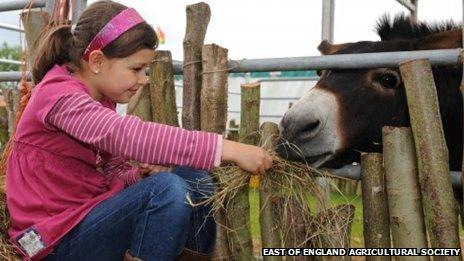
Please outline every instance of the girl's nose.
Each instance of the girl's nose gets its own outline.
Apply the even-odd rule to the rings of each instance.
[[[148,84],[149,80],[148,76],[144,73],[139,77],[139,84],[144,86]]]

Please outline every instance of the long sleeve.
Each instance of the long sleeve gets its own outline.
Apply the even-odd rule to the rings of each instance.
[[[126,186],[132,185],[141,179],[140,172],[141,172],[139,168],[135,166],[133,166],[127,161],[121,157],[117,156],[113,156],[103,167],[103,171],[105,175],[111,179],[116,178],[120,179],[124,182]]]
[[[218,147],[219,136],[213,133],[198,131],[189,131],[181,128],[150,122],[144,122],[134,116],[120,116],[110,109],[103,106],[86,94],[73,94],[59,99],[44,120],[48,124],[61,130],[84,143],[90,144],[115,156],[119,156],[125,159],[135,160],[144,163],[162,165],[184,165],[199,169],[211,170],[219,154]]]

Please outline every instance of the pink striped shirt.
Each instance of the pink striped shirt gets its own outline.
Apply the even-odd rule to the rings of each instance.
[[[99,203],[111,197],[139,178],[139,170],[130,165],[128,159],[143,163],[165,165],[187,165],[195,168],[208,170],[219,163],[221,154],[221,136],[213,133],[186,130],[155,123],[145,122],[134,116],[121,116],[116,114],[114,103],[105,100],[101,102],[94,101],[90,96],[88,88],[80,81],[70,74],[66,67],[55,65],[34,89],[17,127],[11,152],[8,159],[6,192],[11,224],[9,231],[10,240],[23,255],[25,259],[40,260],[50,253],[61,238],[80,222]]]
[[[200,169],[210,170],[214,166],[218,166],[220,162],[222,143],[222,136],[214,133],[195,131],[190,131],[180,128],[149,122],[144,122],[135,116],[120,116],[110,109],[103,106],[86,94],[77,93],[61,97],[45,119],[46,123],[65,132],[78,140],[114,155],[111,160],[103,164],[102,169],[106,175],[122,178],[127,184],[131,184],[140,179],[139,169],[131,165],[127,160],[133,160],[139,162],[160,165],[185,165]]]

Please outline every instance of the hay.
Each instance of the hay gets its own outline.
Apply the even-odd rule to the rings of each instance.
[[[312,168],[306,164],[284,160],[278,156],[272,151],[268,151],[271,155],[273,159],[273,166],[269,171],[273,176],[270,180],[278,198],[279,209],[276,209],[279,213],[280,220],[276,220],[276,226],[279,226],[281,231],[282,245],[286,247],[324,247],[328,238],[341,242],[335,245],[341,245],[345,237],[341,235],[339,231],[335,231],[342,227],[344,231],[349,230],[353,218],[345,218],[345,214],[337,214],[340,212],[346,212],[346,208],[335,208],[331,203],[324,200],[324,193],[317,185],[315,181],[315,177],[333,177],[329,173]],[[216,179],[217,192],[211,197],[200,204],[212,204],[213,211],[226,210],[229,202],[243,186],[248,186],[249,174],[233,164],[229,164],[215,169],[213,173]],[[316,211],[312,213],[309,201],[310,195],[316,198],[318,205],[319,214],[315,215]],[[219,224],[226,227],[230,231],[226,224]],[[322,237],[327,240],[321,240]],[[350,209],[355,207],[350,206]]]
[[[0,260],[6,260],[10,261],[15,260],[21,260],[21,258],[15,251],[12,245],[2,236],[1,238],[0,236]]]
[[[16,252],[14,248],[8,241],[8,236],[7,232],[9,225],[9,216],[6,207],[6,197],[4,188],[4,176],[0,176],[0,260],[21,260],[20,256]]]
[[[0,237],[5,238],[7,238],[7,232],[9,225],[9,216],[6,207],[6,197],[4,193],[0,194]]]

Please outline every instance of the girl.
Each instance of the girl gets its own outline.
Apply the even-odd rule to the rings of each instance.
[[[196,131],[192,131],[144,121],[132,116],[121,117],[115,113],[115,103],[127,103],[140,87],[147,84],[146,67],[153,59],[157,41],[155,31],[133,10],[112,1],[101,1],[88,6],[73,30],[68,26],[60,26],[50,31],[43,40],[33,71],[33,76],[36,86],[18,124],[7,166],[7,205],[11,217],[10,240],[27,259],[68,260],[131,260],[169,260],[180,259],[206,260],[214,245],[215,224],[209,214],[210,206],[193,207],[188,202],[196,202],[211,195],[213,188],[207,171],[222,161],[232,161],[242,168],[254,173],[263,173],[273,164],[269,155],[261,148],[224,140],[218,134]],[[129,165],[128,160],[142,162],[142,167]],[[154,166],[178,166],[168,173],[167,168]],[[148,177],[141,180],[141,174],[148,173]]]

